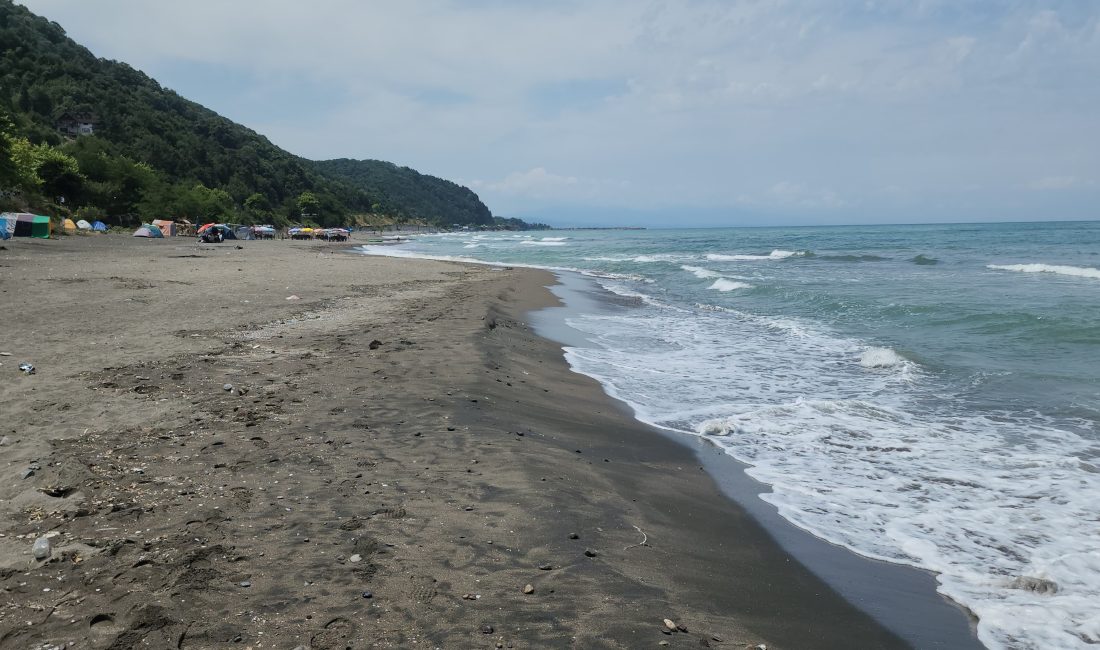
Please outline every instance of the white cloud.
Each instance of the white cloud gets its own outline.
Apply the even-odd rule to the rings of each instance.
[[[1094,186],[1095,183],[1083,180],[1075,176],[1046,176],[1029,183],[1027,187],[1034,190],[1063,190]]]
[[[496,212],[500,202],[514,215],[563,199],[632,208],[713,208],[769,205],[803,215],[841,205],[883,216],[882,206],[911,208],[902,220],[932,209],[950,212],[964,187],[980,187],[967,199],[993,216],[1003,207],[1028,210],[1020,178],[1043,178],[1052,167],[1076,178],[1100,178],[1100,84],[1100,5],[1060,0],[973,4],[939,1],[876,0],[858,4],[842,0],[698,0],[688,3],[612,0],[549,4],[408,0],[399,3],[355,0],[152,3],[141,0],[26,0],[28,7],[57,21],[99,55],[122,59],[159,77],[160,81],[268,135],[280,145],[310,157],[378,157],[451,178],[497,179],[475,188]],[[186,72],[196,65],[229,72],[243,80],[238,93],[215,90],[201,74]],[[277,114],[256,107],[297,106]],[[878,192],[882,187],[904,187],[904,192]]]

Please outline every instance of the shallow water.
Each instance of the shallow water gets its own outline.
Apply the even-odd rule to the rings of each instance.
[[[937,571],[940,591],[977,614],[981,641],[992,648],[1085,647],[1100,641],[1100,516],[1100,434],[1100,223],[911,226],[460,234],[423,237],[385,253],[475,260],[581,271],[614,293],[633,298],[631,308],[577,313],[568,324],[582,336],[565,350],[568,362],[634,408],[639,419],[664,428],[710,439],[727,453],[751,466],[748,474],[773,488],[764,498],[794,525],[863,555]],[[1049,580],[1057,591],[1023,589],[1021,577]]]

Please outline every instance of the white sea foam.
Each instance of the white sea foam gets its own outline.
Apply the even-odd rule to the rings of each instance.
[[[640,419],[658,426],[707,437],[752,468],[748,472],[774,489],[764,497],[786,518],[818,536],[874,558],[908,564],[937,572],[941,591],[977,614],[979,638],[990,648],[1086,648],[1100,641],[1100,552],[1097,548],[1096,495],[1100,493],[1100,475],[1079,459],[1100,455],[1097,445],[1037,416],[1002,413],[973,415],[936,391],[932,376],[905,374],[913,364],[888,348],[874,348],[808,325],[712,306],[686,316],[666,309],[573,318],[569,324],[586,334],[595,347],[566,349],[567,360],[576,370],[599,379],[611,394],[631,404]],[[1043,578],[1057,583],[1057,591],[1045,593],[1018,588],[1020,577]]]
[[[646,264],[670,262],[676,262],[685,259],[685,256],[676,254],[642,254],[644,255],[622,256],[588,256],[581,258],[584,261],[607,262],[629,262],[641,264]]]
[[[789,251],[777,249],[766,255],[740,254],[729,255],[725,254],[707,254],[706,259],[713,261],[773,261],[786,259],[791,257],[802,256],[806,255],[805,251]]]
[[[1051,265],[1039,263],[1031,263],[1029,264],[997,265],[993,264],[987,265],[987,268],[994,270],[1001,270],[1031,273],[1050,273],[1054,274],[1087,278],[1092,279],[1100,279],[1100,269],[1088,267],[1081,267],[1061,265]]]
[[[754,285],[724,278],[717,278],[709,288],[715,290],[723,292],[727,292],[739,289],[752,289]]]
[[[890,348],[876,347],[871,347],[864,350],[860,357],[860,365],[867,368],[884,368],[896,366],[905,363],[905,359]]]
[[[706,279],[722,277],[721,273],[715,271],[700,267],[685,265],[680,268],[691,273],[701,279]]]
[[[546,242],[559,241],[565,241],[569,239],[568,237],[544,237],[540,240]]]
[[[536,246],[566,246],[568,243],[560,239],[551,239],[539,240],[525,239],[519,242],[521,245]]]

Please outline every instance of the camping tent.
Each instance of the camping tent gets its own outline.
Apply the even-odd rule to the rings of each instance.
[[[49,217],[24,213],[15,213],[16,225],[13,235],[21,237],[49,238],[52,232],[52,226]],[[9,219],[11,215],[9,212]]]
[[[142,224],[133,234],[134,237],[156,238],[163,238],[164,236],[160,229],[156,226],[151,224]]]
[[[102,221],[96,220],[92,225],[92,230],[99,232],[106,232],[108,229],[106,225]]]
[[[159,228],[164,236],[176,236],[177,232],[176,229],[176,225],[173,221],[154,219],[152,223]]]
[[[67,217],[63,219],[62,224],[63,229],[65,230],[67,234],[73,234],[77,229],[75,222],[70,218]]]
[[[0,240],[5,240],[14,236],[16,224],[16,219],[14,213],[0,213]]]
[[[82,219],[76,222],[76,227],[81,230],[91,230],[93,225],[86,220]]]
[[[237,235],[232,228],[225,224],[219,223],[216,224],[212,223],[202,225],[197,231],[200,236],[206,231],[211,228],[215,228],[221,232],[223,240],[238,239]]]
[[[273,226],[267,225],[261,225],[252,227],[253,236],[257,239],[274,239],[276,234],[276,230]]]

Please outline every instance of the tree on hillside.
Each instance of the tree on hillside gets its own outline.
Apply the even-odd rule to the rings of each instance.
[[[255,221],[265,221],[271,218],[271,203],[265,195],[260,193],[253,193],[244,200],[244,208],[246,215]]]
[[[179,198],[177,205],[177,213],[202,222],[211,221],[219,221],[232,212],[233,208],[233,202],[231,196],[224,190],[216,188],[209,188],[200,183],[193,187]]]
[[[12,125],[6,114],[0,112],[0,190],[10,189],[16,187],[18,183],[18,176],[15,164],[12,159]]]
[[[320,202],[314,193],[310,191],[303,191],[297,199],[297,204],[300,214],[304,216],[308,215],[315,217],[318,213],[320,206]]]
[[[35,172],[40,181],[40,187],[45,196],[52,199],[60,197],[62,204],[68,199],[77,198],[82,191],[85,179],[81,172],[76,159],[48,145],[43,144],[35,147]]]

